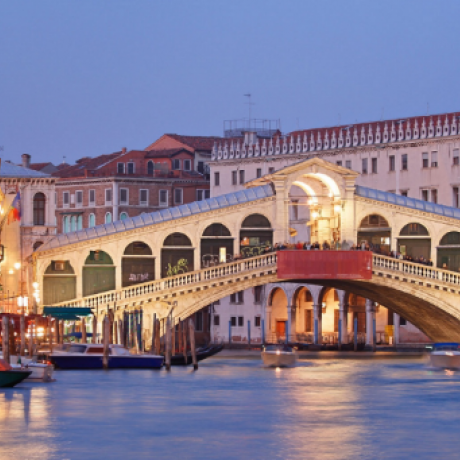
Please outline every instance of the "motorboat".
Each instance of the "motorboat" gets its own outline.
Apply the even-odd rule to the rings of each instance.
[[[262,350],[261,355],[265,367],[292,367],[296,365],[297,359],[297,353],[295,349],[286,345],[268,345]]]
[[[218,353],[223,349],[223,345],[212,345],[210,346],[196,349],[196,355],[197,361],[201,361]],[[171,357],[171,365],[188,365],[192,363],[192,357],[190,351],[187,354],[187,358],[182,354],[176,354]]]
[[[433,347],[430,356],[430,363],[432,367],[440,368],[445,369],[460,369],[460,343],[437,343],[433,345]]]
[[[19,369],[14,369],[7,363],[3,360],[0,360],[0,388],[4,388],[13,387],[23,381],[31,375],[32,371]]]
[[[59,369],[103,369],[103,344],[72,344],[67,349],[59,351],[55,351],[49,355],[49,360]],[[147,354],[133,354],[126,348],[121,345],[109,344],[108,369],[115,369],[127,368],[136,369],[158,369],[162,367],[164,359],[162,356]]]
[[[54,381],[53,377],[54,367],[50,362],[37,362],[37,358],[35,356],[34,358],[20,357],[20,363],[15,364],[11,364],[13,369],[19,369],[28,370],[32,371],[31,375],[24,382],[44,382],[46,383]],[[11,359],[14,363],[16,357],[12,356]]]

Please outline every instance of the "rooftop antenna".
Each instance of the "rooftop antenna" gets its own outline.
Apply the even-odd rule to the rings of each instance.
[[[251,128],[251,106],[256,104],[251,102],[251,93],[248,93],[243,95],[248,98],[248,102],[246,104],[248,105],[249,119],[249,131]]]
[[[66,157],[64,154],[63,159],[63,164],[67,163],[66,162]]]

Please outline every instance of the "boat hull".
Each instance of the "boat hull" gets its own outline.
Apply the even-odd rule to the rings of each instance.
[[[197,361],[201,361],[214,355],[221,351],[223,349],[223,345],[215,345],[201,351],[197,351],[196,355]],[[190,352],[187,354],[187,358],[184,357],[184,355],[180,355],[178,354],[171,357],[171,365],[180,365],[184,366],[188,365],[192,363],[192,358]]]
[[[445,369],[460,369],[460,354],[454,353],[449,354],[445,353],[441,353],[437,354],[433,352],[430,356],[430,363],[432,367],[440,368]]]
[[[144,355],[137,356],[109,356],[108,363],[108,369],[158,369],[162,367],[163,363],[163,357]],[[59,369],[103,369],[103,359],[102,355],[64,355],[51,355],[50,358],[51,362]]]
[[[264,366],[269,367],[292,367],[296,365],[297,359],[297,354],[288,352],[271,352],[263,351],[261,354]]]
[[[4,388],[13,387],[29,377],[32,372],[31,371],[13,370],[7,370],[5,371],[0,371],[0,388]]]

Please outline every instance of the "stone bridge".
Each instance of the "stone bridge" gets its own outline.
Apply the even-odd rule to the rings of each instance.
[[[58,236],[40,248],[35,254],[35,278],[43,295],[44,305],[83,305],[95,307],[99,315],[111,309],[120,314],[125,310],[142,308],[147,316],[154,312],[162,318],[174,307],[174,316],[183,318],[219,299],[237,291],[274,282],[299,280],[277,278],[276,253],[265,251],[276,242],[327,241],[335,248],[345,250],[354,244],[369,243],[380,252],[395,250],[417,257],[431,258],[437,268],[398,260],[374,254],[371,279],[307,279],[310,284],[319,284],[353,292],[389,307],[409,320],[434,340],[460,339],[458,306],[459,282],[457,273],[440,267],[458,263],[454,253],[460,243],[460,210],[374,190],[355,186],[357,173],[320,159],[310,159],[249,183],[246,190],[176,207]],[[233,260],[236,253],[247,256],[243,260]]]

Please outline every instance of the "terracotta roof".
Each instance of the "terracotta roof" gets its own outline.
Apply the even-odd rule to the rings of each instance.
[[[215,142],[222,141],[223,139],[222,137],[214,136],[187,136],[175,134],[166,134],[163,136],[167,136],[180,142],[190,147],[194,150],[205,151],[211,151],[213,148]],[[155,149],[155,144],[157,141],[154,142],[144,150],[150,151]]]
[[[147,151],[145,157],[146,158],[169,158],[178,154],[182,152],[185,152],[190,154],[193,155],[193,151],[188,150],[184,148],[178,148],[174,149],[154,150]]]
[[[94,170],[99,168],[109,162],[115,159],[123,154],[121,151],[110,154],[101,155],[97,157],[92,158],[88,157],[84,157],[78,160],[75,165],[70,165],[53,173],[52,176],[57,177],[63,178],[74,177],[85,177],[85,170]]]
[[[49,162],[45,162],[43,163],[33,163],[29,164],[29,169],[35,170],[36,171],[40,171],[47,166],[53,163]]]

